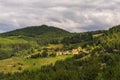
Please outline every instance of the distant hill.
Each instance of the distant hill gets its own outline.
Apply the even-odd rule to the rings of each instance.
[[[19,35],[23,36],[34,37],[45,34],[46,33],[52,33],[60,35],[67,34],[69,34],[69,32],[62,29],[50,26],[44,25],[40,25],[42,26],[33,26],[20,29],[19,29],[12,31],[1,34],[3,36],[21,36]]]
[[[73,34],[65,30],[51,26],[43,25],[39,26],[33,26],[20,29],[15,30],[8,32],[0,34],[0,36],[5,38],[8,37],[12,37],[10,36],[17,38],[21,38],[27,40],[31,40],[29,41],[33,40],[39,44],[46,45],[44,44],[53,43],[57,43],[62,39],[65,37],[72,35]]]

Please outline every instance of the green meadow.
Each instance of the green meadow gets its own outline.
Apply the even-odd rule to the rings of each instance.
[[[32,59],[28,59],[21,57],[13,57],[8,59],[2,60],[0,60],[0,72],[8,73],[8,72],[12,73],[17,72],[21,72],[25,70],[31,70],[29,71],[34,70],[36,70],[40,68],[41,66],[50,65],[50,64],[54,65],[55,62],[61,60],[65,60],[66,58],[70,58],[74,55],[64,55],[62,56],[50,57],[46,58],[42,58]]]

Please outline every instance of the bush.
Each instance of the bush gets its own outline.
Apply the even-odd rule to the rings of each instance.
[[[18,67],[18,70],[22,70],[22,67]]]
[[[57,55],[54,53],[53,53],[48,56],[54,57]]]
[[[48,57],[48,55],[47,51],[43,51],[42,55],[41,53],[42,57]]]
[[[5,59],[13,56],[13,51],[12,50],[0,49],[0,60],[3,59]]]

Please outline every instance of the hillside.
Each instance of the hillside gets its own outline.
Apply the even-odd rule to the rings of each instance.
[[[120,51],[120,25],[116,26],[115,26],[111,28],[107,31],[103,37],[101,37],[100,41],[102,45],[105,49],[106,51],[111,53],[115,52],[119,53]]]
[[[44,25],[40,26],[28,27],[25,28],[12,31],[6,33],[0,34],[1,38],[0,39],[0,59],[3,59],[8,58],[14,56],[25,56],[33,54],[33,53],[35,50],[38,54],[39,52],[39,50],[43,50],[44,48],[48,48],[48,45],[51,44],[54,46],[54,45],[58,45],[57,47],[49,47],[50,51],[49,49],[48,52],[52,52],[53,53],[57,50],[71,50],[78,47],[86,48],[88,46],[98,45],[103,46],[106,51],[118,51],[120,48],[119,49],[120,41],[119,43],[120,26],[116,26],[106,31],[104,30],[99,31],[95,31],[80,33],[71,33],[62,29],[57,28],[49,26]],[[62,46],[63,47],[59,47],[59,44]],[[36,51],[37,49],[38,51]],[[107,45],[104,45],[105,44]]]
[[[37,27],[30,27],[13,31],[7,33],[1,34],[0,43],[0,59],[4,59],[0,61],[1,65],[0,66],[0,80],[52,80],[102,80],[119,80],[120,72],[120,25],[112,27],[108,30],[95,31],[80,33],[70,33],[64,30],[52,27],[45,26]],[[58,55],[57,54],[57,53],[63,53]],[[35,33],[33,34],[30,33]]]
[[[5,38],[8,37],[21,38],[27,40],[31,40],[36,42],[41,45],[44,45],[50,43],[57,43],[62,39],[67,36],[71,36],[72,34],[69,32],[62,29],[50,26],[44,25],[40,25],[42,26],[33,26],[20,29],[15,30],[1,34],[0,35],[0,36]]]
[[[34,37],[42,35],[46,33],[52,33],[51,32],[58,35],[66,34],[70,33],[69,32],[62,29],[50,26],[44,25],[40,25],[42,26],[33,26],[20,29],[19,29],[5,33],[1,34],[1,35],[6,37],[7,36],[23,36],[30,37]],[[53,34],[51,34],[51,35],[52,35]]]
[[[0,34],[0,59],[3,59],[18,55],[23,56],[28,55],[28,53],[33,53],[31,52],[34,48],[38,48],[42,46],[47,45],[51,43],[52,44],[57,44],[61,41],[60,40],[67,36],[70,36],[71,34],[71,33],[62,29],[50,26],[44,25],[40,26],[36,26],[28,27],[21,29],[19,29],[12,31],[6,33]]]

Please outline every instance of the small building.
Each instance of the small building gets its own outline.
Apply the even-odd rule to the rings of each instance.
[[[67,55],[71,53],[69,51],[65,51],[64,53],[63,51],[63,55]]]
[[[63,52],[59,51],[57,52],[56,53],[57,56],[63,55]]]
[[[73,49],[72,52],[72,54],[78,54],[79,53],[78,49]]]
[[[31,55],[29,55],[25,57],[27,59],[31,58]]]

